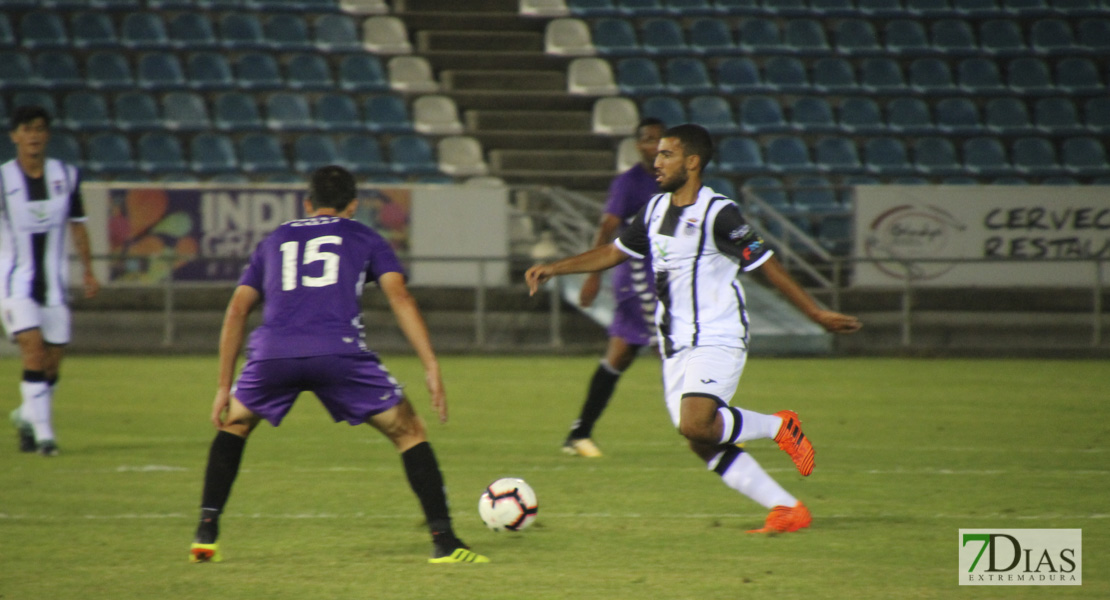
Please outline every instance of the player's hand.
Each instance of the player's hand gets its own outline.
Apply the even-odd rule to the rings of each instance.
[[[601,285],[601,281],[600,274],[596,273],[592,273],[585,280],[580,291],[579,302],[581,307],[586,308],[592,305],[599,293]]]
[[[225,425],[224,421],[230,404],[230,389],[218,389],[213,404],[210,420],[218,430]]]
[[[437,369],[426,371],[425,378],[426,385],[430,395],[430,402],[433,409],[436,412],[441,423],[446,423],[448,418],[448,412],[443,382],[439,372],[437,367]]]
[[[85,272],[84,277],[84,296],[86,299],[90,299],[94,297],[98,294],[100,287],[99,281],[97,279],[91,272]]]
[[[536,265],[527,270],[525,274],[525,279],[529,287],[529,295],[534,296],[540,285],[551,279],[554,275],[551,265]]]
[[[814,320],[829,332],[834,333],[852,333],[860,329],[862,325],[858,318],[832,311],[825,310],[821,310],[814,316]]]

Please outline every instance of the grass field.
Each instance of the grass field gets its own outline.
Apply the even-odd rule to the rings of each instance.
[[[312,396],[304,396],[279,431],[265,425],[252,437],[222,525],[223,564],[188,565],[186,557],[197,514],[204,462],[213,431],[206,420],[216,377],[214,357],[75,357],[68,360],[55,410],[62,455],[52,459],[16,453],[14,435],[0,445],[0,600],[188,599],[617,599],[1110,598],[1110,454],[1110,367],[1099,361],[839,359],[751,359],[734,404],[765,412],[796,408],[818,452],[814,476],[803,479],[771,441],[748,444],[753,456],[813,511],[812,528],[774,538],[744,534],[764,519],[764,509],[728,489],[687,451],[662,408],[657,360],[643,359],[629,371],[594,435],[607,455],[598,461],[566,457],[557,451],[596,362],[594,357],[443,357],[452,421],[429,428],[447,480],[457,530],[474,548],[492,557],[492,565],[426,565],[430,544],[394,450],[371,428],[332,424]],[[1083,587],[958,587],[958,528],[1082,528],[1085,572]],[[519,535],[489,532],[477,518],[476,501],[487,482],[505,475],[522,476],[536,488],[542,506],[535,526]],[[418,410],[429,415],[418,364],[409,357],[387,358],[387,364],[408,386]],[[4,412],[15,406],[15,360],[2,360]]]

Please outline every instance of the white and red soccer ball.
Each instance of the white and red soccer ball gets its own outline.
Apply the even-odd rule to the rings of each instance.
[[[487,526],[493,531],[520,531],[531,525],[537,517],[538,504],[535,492],[524,480],[517,478],[502,478],[490,483],[479,499],[479,515]]]

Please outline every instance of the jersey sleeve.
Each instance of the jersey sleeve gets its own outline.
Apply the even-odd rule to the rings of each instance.
[[[717,248],[722,252],[738,259],[741,265],[741,269],[746,272],[758,267],[773,255],[773,251],[768,248],[763,241],[750,225],[746,223],[738,207],[733,203],[729,203],[726,207],[722,208],[715,218],[713,230]]]
[[[650,246],[647,229],[645,224],[646,212],[650,204],[642,207],[633,220],[617,238],[614,242],[621,251],[637,259],[643,259],[649,254]]]
[[[376,281],[385,273],[394,272],[398,273],[407,279],[407,275],[399,258],[385,239],[375,233],[371,233],[369,237],[369,259],[367,269],[367,280]]]
[[[623,221],[634,214],[634,208],[635,204],[632,194],[633,190],[626,172],[613,180],[610,186],[604,212],[615,216],[619,218]]]
[[[73,190],[70,196],[70,203],[68,219],[74,222],[83,222],[87,220],[85,209],[83,203],[83,198],[81,190],[81,180],[80,171],[75,167],[73,168],[74,180]]]
[[[240,278],[238,284],[248,286],[258,290],[261,294],[264,290],[264,246],[267,240],[262,240],[252,254],[247,265],[244,269]]]

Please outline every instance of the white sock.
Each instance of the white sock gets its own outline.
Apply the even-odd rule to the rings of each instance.
[[[724,425],[720,442],[724,444],[734,444],[759,439],[774,438],[782,423],[782,418],[774,415],[768,415],[734,407],[725,406],[718,409],[718,413],[722,418]],[[739,431],[734,431],[738,423]]]
[[[32,426],[36,442],[40,442],[54,439],[54,433],[51,422],[51,405],[52,395],[49,385],[45,382],[31,382],[23,381],[20,385],[23,402],[21,409],[22,418]]]
[[[743,494],[768,509],[781,505],[791,507],[797,503],[797,499],[783,488],[746,452],[741,452],[721,474],[722,479],[727,486]],[[713,470],[722,456],[718,455],[709,464]]]

